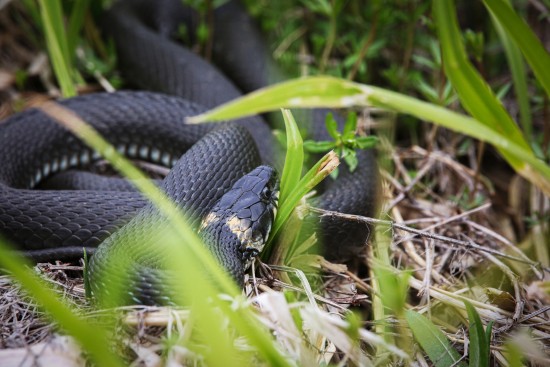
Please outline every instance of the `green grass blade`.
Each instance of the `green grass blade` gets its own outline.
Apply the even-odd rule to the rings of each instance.
[[[493,320],[488,323],[488,324],[485,331],[485,337],[488,342],[489,343],[490,343],[492,336],[492,331],[494,323],[494,320]],[[490,344],[489,345],[490,347]]]
[[[62,93],[64,97],[76,96],[76,91],[71,77],[72,73],[70,67],[68,53],[68,49],[64,35],[64,31],[62,28],[63,22],[60,2],[56,0],[39,0],[43,27],[45,34],[48,51],[53,68],[61,88]]]
[[[499,0],[484,0],[485,5],[499,22],[520,49],[531,67],[537,79],[541,84],[550,97],[550,56],[540,41],[523,19],[518,15],[507,1]]]
[[[100,366],[123,366],[122,361],[110,351],[110,346],[105,342],[109,340],[109,334],[102,328],[97,325],[92,325],[76,314],[55,294],[50,287],[46,284],[31,271],[25,259],[15,253],[12,247],[8,245],[0,239],[0,267],[9,271],[15,280],[27,291],[40,307],[80,344],[90,355],[93,360]]]
[[[60,0],[52,0],[45,2],[41,1],[42,12],[46,11],[48,14],[54,34],[56,40],[59,45],[61,52],[66,63],[69,64],[70,57],[69,54],[69,47],[67,41],[66,33],[64,27],[64,17],[63,12],[62,5]]]
[[[523,59],[519,49],[506,32],[496,17],[492,14],[491,18],[493,21],[495,28],[504,48],[514,84],[515,97],[516,97],[519,108],[520,118],[520,122],[525,135],[529,140],[532,136],[532,119],[527,88],[526,72]]]
[[[440,367],[460,366],[464,367],[463,363],[459,362],[460,358],[459,354],[451,345],[449,341],[437,326],[433,324],[430,320],[415,311],[407,310],[405,314],[407,322],[413,333],[414,337],[418,342],[434,364],[435,366]]]
[[[403,311],[406,305],[408,293],[408,282],[411,274],[407,272],[403,272],[399,273],[387,263],[377,260],[373,262],[373,270],[380,288],[381,290],[392,289],[392,292],[381,292],[380,297],[385,308],[391,310],[396,315],[400,317],[403,316]]]
[[[280,202],[282,203],[286,200],[293,188],[295,188],[300,179],[304,160],[303,141],[297,125],[291,112],[287,109],[283,109],[282,112],[285,124],[287,141],[285,161],[281,179]]]
[[[436,105],[419,100],[402,94],[371,86],[358,84],[341,79],[329,77],[310,77],[293,80],[260,90],[211,110],[202,114],[189,119],[193,122],[216,121],[245,116],[254,113],[261,113],[285,107],[326,107],[341,108],[353,106],[375,106],[389,109],[414,116],[420,119],[426,120],[489,143],[512,156],[518,161],[523,161],[522,167],[517,167],[517,172],[537,186],[548,195],[550,195],[550,167],[535,157],[529,147],[518,143],[504,134],[498,129],[494,129],[478,120]]]
[[[506,111],[490,88],[468,60],[468,56],[463,46],[456,16],[454,2],[451,0],[433,1],[433,13],[442,50],[442,55],[446,74],[449,78],[458,94],[461,102],[467,111],[479,121],[505,137],[510,141],[528,150],[529,146],[518,127]],[[506,151],[500,149],[501,153],[517,171],[525,170],[525,162]]]
[[[290,192],[288,197],[280,206],[272,231],[272,235],[274,238],[284,223],[305,194],[311,190],[332,172],[339,165],[339,160],[335,153],[331,151],[321,158],[317,164],[312,167],[297,184],[295,188]]]
[[[487,340],[480,317],[476,310],[471,303],[465,300],[464,301],[468,315],[469,323],[469,366],[476,367],[484,367],[489,366],[489,340]]]
[[[332,107],[349,107],[364,103],[366,99],[359,85],[349,82],[345,83],[343,79],[328,77],[307,77],[292,80],[261,89],[236,100],[229,102],[200,115],[187,119],[191,123],[199,123],[207,121],[219,121],[271,111],[283,108]]]
[[[70,52],[68,60],[72,61],[74,58],[80,32],[83,27],[85,17],[90,5],[90,0],[80,0],[72,3],[72,7],[67,30],[67,45]]]

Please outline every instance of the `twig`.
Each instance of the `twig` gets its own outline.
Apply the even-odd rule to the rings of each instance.
[[[411,240],[406,240],[403,245],[405,251],[413,261],[414,261],[419,265],[424,268],[426,268],[426,263],[423,257],[416,253],[415,247]],[[431,274],[434,279],[439,283],[450,283],[447,279],[437,272],[432,269]],[[396,206],[392,210],[393,217],[398,221],[402,222],[402,217],[400,212]]]
[[[550,268],[543,267],[541,263],[523,259],[505,254],[499,251],[485,247],[474,242],[464,241],[409,227],[392,221],[342,213],[313,207],[309,207],[310,211],[320,214],[323,216],[336,217],[342,218],[358,222],[376,225],[384,225],[392,228],[392,230],[400,230],[431,239],[454,245],[459,246],[465,249],[473,249],[511,260],[530,265],[540,269],[544,269],[550,272]]]

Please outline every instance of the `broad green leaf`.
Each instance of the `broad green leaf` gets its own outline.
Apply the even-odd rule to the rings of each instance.
[[[413,333],[414,337],[421,346],[435,366],[440,367],[449,367],[454,366],[465,367],[464,363],[460,362],[460,355],[452,346],[441,330],[428,319],[415,311],[407,310],[405,316],[408,324]]]
[[[391,292],[381,292],[380,297],[382,299],[383,305],[397,315],[402,315],[406,302],[408,294],[408,282],[411,274],[408,272],[403,272],[397,273],[394,268],[374,261],[372,266],[381,290],[391,289]]]
[[[229,102],[200,115],[188,118],[188,123],[199,123],[209,121],[219,121],[247,116],[283,108],[339,107],[350,107],[356,105],[365,105],[366,97],[360,85],[337,78],[327,77],[305,77],[280,83],[258,90],[236,100]]]
[[[354,172],[358,164],[358,161],[356,151],[352,149],[348,148],[344,148],[343,158],[347,165],[348,165],[350,172]]]
[[[529,147],[517,142],[499,130],[486,125],[478,120],[436,105],[429,103],[395,92],[367,85],[363,85],[332,77],[307,77],[293,80],[268,87],[218,107],[198,116],[189,118],[190,122],[198,123],[208,121],[216,121],[246,116],[255,113],[261,113],[284,107],[322,107],[343,108],[353,106],[374,106],[384,108],[411,115],[424,120],[431,121],[442,126],[492,144],[498,148],[519,161],[523,161],[522,167],[516,167],[519,174],[523,176],[537,186],[548,195],[550,195],[550,167],[534,156]]]

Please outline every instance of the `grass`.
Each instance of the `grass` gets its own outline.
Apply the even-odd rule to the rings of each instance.
[[[69,50],[69,44],[67,34],[63,28],[63,13],[61,7],[61,3],[59,0],[49,1],[41,0],[39,2],[41,15],[49,53],[55,73],[61,87],[62,93],[64,97],[71,97],[76,95],[76,90],[74,80],[75,71],[72,60],[74,59]],[[71,45],[75,50],[74,35],[78,30],[75,25],[71,28],[73,41]],[[76,24],[75,21],[70,24]],[[76,20],[76,17],[71,18]]]
[[[412,361],[440,366],[465,365],[521,365],[522,361],[547,361],[547,356],[536,354],[548,346],[548,321],[541,299],[528,300],[524,290],[528,285],[548,296],[548,284],[537,280],[548,272],[544,238],[549,229],[544,220],[535,221],[531,235],[522,236],[526,245],[537,246],[531,259],[516,246],[520,240],[509,241],[496,230],[512,234],[511,225],[490,209],[495,188],[483,178],[473,138],[493,145],[520,176],[529,181],[531,195],[526,201],[547,202],[550,195],[550,170],[543,146],[533,140],[541,128],[535,98],[528,96],[535,82],[541,85],[538,96],[543,109],[549,95],[548,55],[530,28],[504,0],[487,0],[483,3],[497,27],[509,61],[511,78],[520,112],[521,130],[503,104],[502,95],[484,68],[484,45],[477,33],[460,31],[453,1],[434,1],[431,15],[426,1],[413,10],[402,4],[376,4],[351,12],[352,2],[306,0],[304,13],[322,20],[311,25],[289,10],[292,4],[282,0],[279,13],[262,12],[263,26],[283,35],[278,53],[282,62],[305,49],[315,56],[313,62],[300,65],[304,74],[323,72],[332,75],[300,78],[255,93],[194,118],[193,122],[226,119],[283,108],[306,107],[359,107],[404,114],[399,123],[420,137],[417,120],[436,123],[426,127],[428,149],[413,143],[403,149],[380,132],[381,150],[393,164],[382,164],[386,200],[382,213],[392,221],[358,217],[351,219],[376,226],[376,240],[365,259],[357,259],[370,267],[363,276],[306,251],[316,239],[294,243],[292,223],[280,230],[298,202],[329,171],[320,163],[302,177],[303,143],[291,113],[284,109],[288,151],[282,176],[281,205],[273,233],[281,232],[274,257],[282,262],[271,267],[275,274],[256,274],[245,286],[245,299],[204,249],[171,204],[143,179],[143,190],[174,220],[174,239],[192,239],[185,253],[174,249],[175,271],[182,277],[194,276],[198,281],[180,290],[191,312],[151,309],[144,313],[130,313],[123,321],[129,325],[141,325],[136,333],[157,338],[150,356],[164,355],[165,362],[222,365],[264,364],[273,365],[314,365],[328,363],[363,365],[405,364]],[[79,310],[70,308],[1,248],[0,261],[54,320],[80,343],[98,365],[126,364],[105,344],[97,341],[110,331],[80,316]],[[87,4],[81,3],[72,8],[67,36],[61,28],[62,12],[58,2],[40,2],[42,19],[50,57],[64,96],[74,95],[75,74],[71,62]],[[101,153],[127,177],[142,177],[78,119],[51,105],[47,109]],[[199,261],[212,275],[215,284],[201,280],[200,269],[192,269]],[[508,326],[513,319],[518,328],[531,328],[531,336],[513,333]],[[386,65],[377,59],[380,49],[393,56]],[[420,20],[425,27],[420,41],[412,31]],[[355,317],[343,305],[355,303],[361,314]],[[544,218],[544,204],[532,209]],[[153,330],[159,324],[166,328],[163,335]],[[524,69],[522,57],[531,68],[532,74]],[[342,37],[341,30],[358,29]],[[514,189],[510,193],[518,195],[528,190]],[[354,75],[354,81],[336,77]],[[386,87],[374,87],[380,84],[379,73]],[[413,95],[422,94],[428,103]]]
[[[286,107],[324,107],[345,108],[355,106],[373,106],[409,114],[421,119],[432,121],[442,126],[493,144],[500,149],[518,165],[518,172],[546,193],[550,195],[550,167],[536,157],[523,138],[514,127],[511,131],[501,131],[501,125],[496,124],[496,118],[483,107],[482,114],[487,112],[486,119],[479,120],[430,103],[388,90],[329,77],[305,77],[276,85],[252,93],[242,98],[218,107],[204,114],[188,119],[193,123],[229,119]],[[499,115],[506,112],[498,107]],[[475,88],[486,88],[482,85]],[[510,120],[509,115],[506,120]]]

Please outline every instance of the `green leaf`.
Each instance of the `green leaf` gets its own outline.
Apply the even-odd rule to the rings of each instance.
[[[500,129],[495,128],[478,120],[436,105],[429,103],[398,93],[368,85],[363,85],[336,78],[326,77],[309,77],[292,80],[266,88],[225,104],[203,114],[187,119],[192,123],[221,120],[247,116],[254,113],[260,113],[283,107],[299,107],[303,108],[316,107],[343,108],[353,106],[373,106],[390,109],[399,112],[409,114],[423,120],[431,121],[445,127],[493,144],[509,156],[523,162],[521,166],[515,166],[517,172],[550,196],[550,167],[540,160],[536,158],[529,147],[518,143]]]
[[[279,109],[283,107],[290,108],[330,107],[341,108],[366,104],[366,97],[360,85],[340,79],[329,77],[305,77],[273,85],[251,93],[241,98],[219,106],[205,113],[186,119],[190,123],[200,123],[208,121],[219,121],[236,118]]]
[[[362,319],[356,312],[349,312],[346,317],[346,321],[348,321],[348,328],[347,326],[346,332],[352,341],[353,340],[360,341],[360,334],[359,330],[361,329]]]
[[[480,32],[475,32],[468,29],[465,33],[465,41],[470,50],[472,51],[473,55],[478,62],[482,61],[483,52],[484,50],[484,45],[483,34]]]
[[[357,116],[355,112],[352,112],[348,113],[347,117],[342,134],[345,140],[348,136],[349,135],[354,136],[357,128]]]
[[[69,60],[74,60],[75,55],[75,51],[77,47],[78,38],[80,31],[83,27],[85,17],[90,5],[90,0],[80,0],[72,2],[72,7],[71,14],[69,18],[69,22],[66,34],[67,40],[68,54]]]
[[[303,196],[330,174],[339,164],[339,160],[333,151],[330,151],[317,162],[302,178],[297,184],[284,202],[280,204],[277,216],[272,231],[270,238],[274,238]]]
[[[470,340],[469,347],[469,366],[482,367],[489,366],[489,340],[486,339],[486,336],[480,316],[470,302],[464,300],[469,320],[469,336]]]
[[[507,341],[504,346],[504,353],[507,363],[508,361],[508,366],[513,367],[525,367],[524,361],[524,357],[521,349],[519,345],[518,345],[512,341]]]
[[[433,2],[433,12],[442,49],[445,71],[457,92],[463,106],[480,122],[505,137],[507,141],[521,147],[527,154],[533,154],[528,144],[520,130],[486,83],[470,63],[461,41],[453,0],[442,0]],[[541,184],[535,176],[526,162],[507,149],[499,147],[499,151],[514,168],[519,173],[533,182],[540,186]],[[504,8],[512,9],[507,5],[498,0],[499,4],[499,12]],[[544,68],[548,69],[549,61]],[[544,189],[548,194],[548,186]],[[500,22],[504,27],[504,20]],[[548,54],[542,56],[548,58]],[[544,185],[548,185],[547,181]]]
[[[492,330],[494,323],[494,321],[493,320],[489,322],[485,331],[485,336],[486,340],[490,343],[492,336]]]
[[[518,127],[498,100],[487,84],[471,64],[462,44],[455,11],[454,2],[451,0],[433,1],[433,11],[436,23],[438,35],[441,43],[445,71],[458,94],[461,102],[467,111],[479,121],[491,129],[504,135],[507,139],[528,150],[529,146]],[[500,150],[513,167],[519,170],[524,167],[524,162],[505,151]]]
[[[361,136],[357,137],[355,142],[356,142],[358,148],[361,149],[373,148],[378,142],[378,138],[375,136]]]
[[[348,166],[350,171],[350,172],[354,172],[357,167],[358,163],[357,155],[355,150],[348,148],[344,148],[344,152],[342,157]]]
[[[384,306],[398,315],[402,314],[403,310],[404,310],[408,294],[408,281],[411,275],[410,272],[405,271],[401,272],[396,272],[394,268],[377,262],[373,262],[372,268],[376,276],[381,289],[391,289],[393,292],[384,292],[380,294],[380,299],[381,297]]]
[[[451,345],[449,341],[440,329],[428,319],[415,311],[407,310],[405,316],[408,324],[413,333],[414,337],[421,346],[435,366],[440,367],[449,367],[454,366],[465,367],[464,363],[460,362],[460,355]]]
[[[288,308],[290,312],[295,325],[296,325],[297,330],[303,330],[303,321],[299,308],[294,307],[290,307]],[[296,303],[297,301],[295,294],[295,293],[290,291],[284,290],[283,293],[288,304]]]
[[[304,149],[312,153],[322,153],[326,152],[335,148],[336,146],[335,142],[331,141],[316,141],[308,140],[304,142]]]
[[[197,39],[198,39],[200,43],[204,43],[208,39],[209,33],[209,29],[208,25],[204,22],[201,22],[198,26],[196,33],[197,35]]]
[[[89,260],[87,252],[85,248],[83,248],[83,280],[85,292],[85,296],[87,300],[91,300],[92,298],[92,293],[89,278],[88,268],[89,264]]]
[[[326,116],[325,121],[325,125],[327,130],[329,134],[334,140],[338,140],[340,136],[340,134],[338,131],[338,127],[337,123],[332,114],[333,113],[328,113]]]

